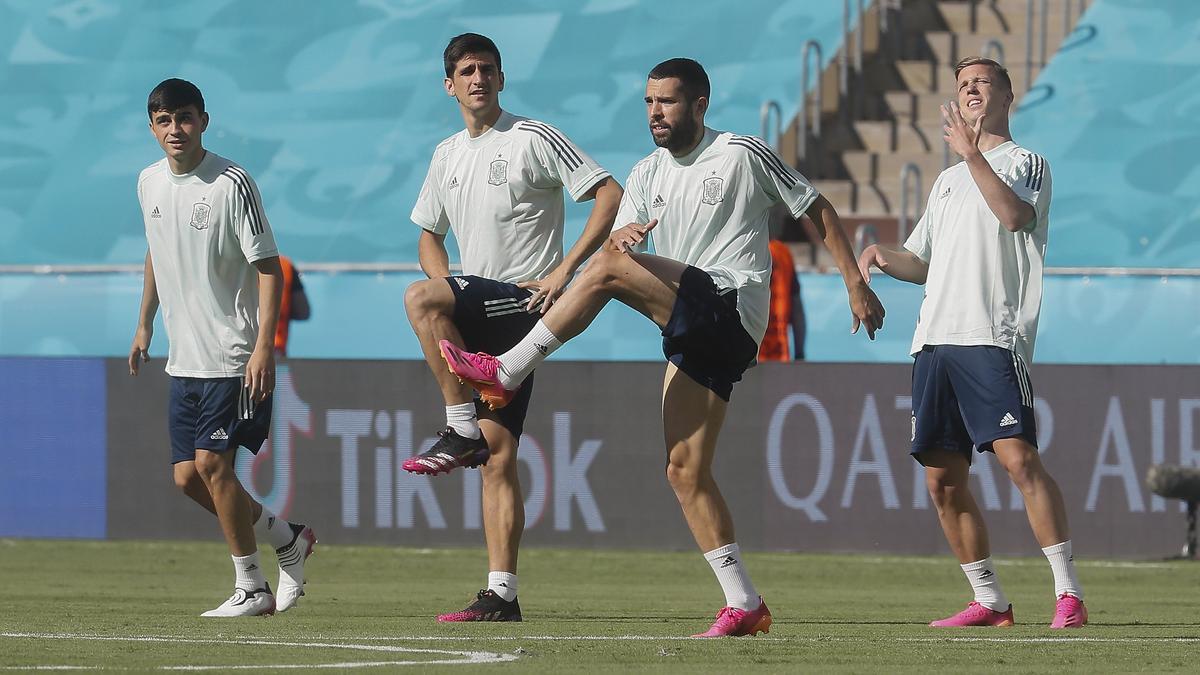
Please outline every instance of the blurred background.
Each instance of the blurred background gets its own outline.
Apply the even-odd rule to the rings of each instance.
[[[652,149],[641,99],[647,70],[665,57],[688,56],[704,63],[714,84],[709,126],[763,137],[835,204],[856,247],[901,241],[919,218],[936,174],[956,161],[943,144],[938,106],[954,97],[953,64],[966,55],[987,55],[1007,65],[1017,94],[1011,125],[1016,142],[1048,158],[1054,190],[1041,327],[1034,370],[1047,462],[1061,470],[1071,508],[1093,519],[1093,550],[1120,556],[1176,542],[1183,515],[1141,487],[1141,475],[1153,460],[1195,464],[1200,458],[1200,321],[1200,174],[1199,169],[1200,4],[1189,0],[705,0],[478,1],[474,0],[236,1],[0,0],[0,419],[10,436],[0,441],[0,535],[172,537],[216,535],[168,484],[162,378],[132,383],[122,373],[136,318],[146,244],[134,189],[138,170],[162,157],[146,126],[145,98],[160,79],[183,76],[202,88],[212,120],[204,143],[254,175],[281,248],[300,270],[312,317],[293,326],[272,449],[244,468],[255,493],[281,507],[321,511],[342,540],[391,541],[397,528],[434,543],[476,542],[470,474],[434,485],[395,470],[434,431],[439,405],[402,308],[403,289],[421,275],[410,211],[436,144],[463,126],[457,107],[443,92],[441,52],[450,37],[471,30],[493,37],[504,58],[504,109],[558,126],[620,180]],[[755,457],[740,481],[761,491],[740,506],[761,513],[759,544],[795,548],[841,520],[895,514],[859,539],[831,536],[825,547],[936,551],[940,538],[904,539],[901,521],[936,535],[907,458],[907,352],[923,290],[884,278],[874,283],[888,311],[887,326],[874,343],[850,334],[844,288],[808,224],[781,217],[775,229],[795,272],[795,332],[784,357],[827,364],[770,364],[751,372],[724,439],[732,463]],[[657,330],[634,312],[613,306],[550,364],[522,446],[530,502],[555,518],[529,520],[534,543],[688,545],[611,525],[636,522],[662,500],[663,532],[679,530],[661,479],[655,401],[661,364]],[[605,378],[614,364],[647,389],[622,401],[578,392],[579,377]],[[650,502],[624,499],[619,479],[587,482],[592,462],[597,473],[644,463]],[[999,473],[985,499],[1015,533],[1025,532],[1019,501]],[[570,204],[566,238],[579,234],[588,207]],[[1026,534],[1014,535],[1008,551],[1036,551]],[[610,418],[634,420],[618,437],[607,437]],[[151,351],[162,364],[167,344],[161,328]],[[431,515],[438,504],[453,504],[455,517]],[[921,523],[902,514],[925,509]],[[86,511],[90,525],[70,527]]]

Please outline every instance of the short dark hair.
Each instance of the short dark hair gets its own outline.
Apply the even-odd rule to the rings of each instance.
[[[191,105],[195,105],[199,113],[204,113],[205,107],[203,96],[198,87],[188,81],[177,78],[169,78],[159,83],[151,92],[148,98],[147,105],[148,116],[153,117],[154,113],[160,111],[172,112]]]
[[[672,58],[658,64],[649,72],[648,79],[657,79],[676,78],[681,81],[683,90],[690,101],[701,97],[710,98],[710,81],[703,67],[697,61],[686,58]]]
[[[996,78],[1005,84],[1010,94],[1013,90],[1011,79],[1007,69],[995,60],[978,56],[968,56],[957,63],[954,71],[956,80],[965,68],[976,65],[984,65],[991,68]]]
[[[444,51],[443,58],[446,77],[452,77],[455,66],[459,60],[470,54],[491,54],[494,58],[498,69],[502,71],[500,54],[494,42],[486,36],[474,33],[464,33],[451,39]]]

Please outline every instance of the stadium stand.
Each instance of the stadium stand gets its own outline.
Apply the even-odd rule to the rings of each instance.
[[[811,134],[812,159],[797,162],[839,208],[852,228],[875,223],[877,237],[895,239],[899,165],[914,160],[924,171],[917,207],[944,160],[939,139],[916,149],[917,129],[930,138],[950,61],[997,41],[1020,91],[1032,83],[1013,119],[1014,136],[1050,159],[1056,181],[1048,264],[1063,267],[1190,268],[1198,247],[1196,174],[1188,150],[1197,143],[1186,120],[1200,10],[1187,1],[1149,4],[1096,0],[1080,18],[1076,1],[883,0],[865,3],[861,60],[846,49],[846,77],[852,86],[872,93],[858,102],[840,97],[843,2],[751,0],[726,13],[724,2],[688,3],[689,12],[634,0],[590,0],[581,3],[381,2],[351,4],[311,3],[303,14],[284,11],[282,1],[191,6],[8,3],[0,7],[0,80],[9,103],[0,115],[0,266],[137,264],[146,250],[132,185],[138,169],[159,157],[145,129],[142,102],[152,84],[171,74],[202,83],[214,118],[207,144],[243,162],[257,178],[282,245],[303,267],[317,317],[293,336],[293,356],[332,358],[416,358],[416,345],[399,305],[402,291],[419,272],[357,273],[314,271],[321,263],[414,264],[416,232],[407,217],[434,144],[460,127],[457,112],[440,91],[440,52],[448,35],[475,29],[495,36],[505,56],[506,108],[558,124],[619,178],[649,149],[639,97],[646,68],[662,58],[686,53],[703,59],[716,83],[711,124],[760,134],[762,104],[775,100],[783,114],[782,134],[765,133],[794,162],[802,44],[810,38],[822,45],[821,73],[813,75],[810,96],[821,90],[824,131]],[[1091,272],[1048,276],[1038,361],[1069,363],[1197,363],[1197,328],[1176,310],[1200,305],[1200,278],[1165,269],[1138,276],[1110,276]],[[0,275],[0,355],[100,355],[125,354],[140,287],[138,274],[51,275],[23,272]],[[801,275],[813,360],[902,361],[915,319],[921,290],[883,280],[876,282],[890,313],[880,343],[844,339],[849,319],[838,280],[822,273]],[[656,359],[659,344],[639,316],[611,307],[591,330],[559,354],[564,359]],[[1028,6],[1046,7],[1047,55],[1024,29]],[[585,210],[568,208],[568,238],[578,232]],[[841,122],[842,106],[861,106],[854,122]],[[1081,329],[1107,338],[1078,343]],[[848,20],[857,27],[857,1],[851,1]],[[889,40],[897,41],[900,58],[888,57]],[[347,341],[346,326],[362,328]]]
[[[214,3],[194,7],[145,3],[0,6],[0,44],[7,44],[0,74],[8,104],[0,116],[5,178],[0,189],[0,264],[137,263],[146,249],[133,189],[136,172],[160,156],[145,129],[144,99],[152,86],[167,76],[194,79],[204,90],[212,120],[206,144],[243,164],[258,180],[269,216],[289,254],[301,262],[416,262],[416,228],[407,220],[435,144],[461,128],[460,115],[441,90],[441,52],[448,37],[471,29],[493,36],[502,51],[507,79],[505,108],[558,125],[620,179],[651,147],[644,127],[640,95],[648,67],[665,58],[688,54],[702,59],[719,85],[711,123],[748,133],[759,130],[758,109],[764,97],[781,101],[789,115],[797,104],[797,44],[808,37],[822,41],[831,58],[841,36],[841,2],[747,0],[729,17],[719,1],[690,3],[685,14],[672,5],[614,0],[579,2],[313,2],[297,13],[289,2]]]

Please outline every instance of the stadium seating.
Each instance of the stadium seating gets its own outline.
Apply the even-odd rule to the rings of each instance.
[[[1066,266],[1195,267],[1200,253],[1200,171],[1195,158],[1200,154],[1200,138],[1192,113],[1200,102],[1200,95],[1189,85],[1200,68],[1200,56],[1195,37],[1200,29],[1200,3],[1179,0],[1164,2],[1096,1],[1029,92],[1012,124],[1014,136],[1050,158],[1054,181],[1053,228],[1050,238],[1048,265]]]
[[[0,9],[1,80],[6,100],[0,119],[0,264],[135,263],[146,248],[133,188],[138,170],[162,156],[145,128],[144,99],[153,85],[169,75],[193,79],[205,93],[213,124],[205,137],[207,147],[244,165],[257,180],[283,248],[298,261],[415,262],[416,229],[407,219],[435,144],[461,128],[459,113],[443,93],[440,54],[450,36],[473,29],[495,38],[502,52],[507,79],[505,108],[558,125],[622,181],[634,162],[651,150],[640,96],[648,68],[667,57],[692,56],[703,59],[715,82],[712,125],[757,134],[759,106],[767,97],[781,101],[789,117],[798,101],[799,44],[810,37],[823,41],[828,59],[840,40],[842,2],[742,0],[734,11],[721,1],[660,4],[627,0],[464,2],[307,2],[299,12],[293,2],[273,0],[250,3],[217,2],[188,5],[145,3],[4,4]],[[585,211],[572,209],[572,228],[580,228]]]

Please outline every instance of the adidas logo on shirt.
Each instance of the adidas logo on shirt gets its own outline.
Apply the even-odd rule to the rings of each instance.
[[[227,433],[223,428],[220,428],[210,436],[210,440],[228,440],[229,437]]]
[[[1016,425],[1018,422],[1010,412],[1005,414],[998,426],[1004,427]]]
[[[151,218],[156,219],[161,219],[161,213],[159,207],[155,206],[150,216]]]
[[[447,189],[453,189],[459,187],[459,182],[456,176],[451,179]]]
[[[665,201],[661,195],[656,195],[656,196],[651,205],[653,209],[654,208],[661,208],[665,206]]]

